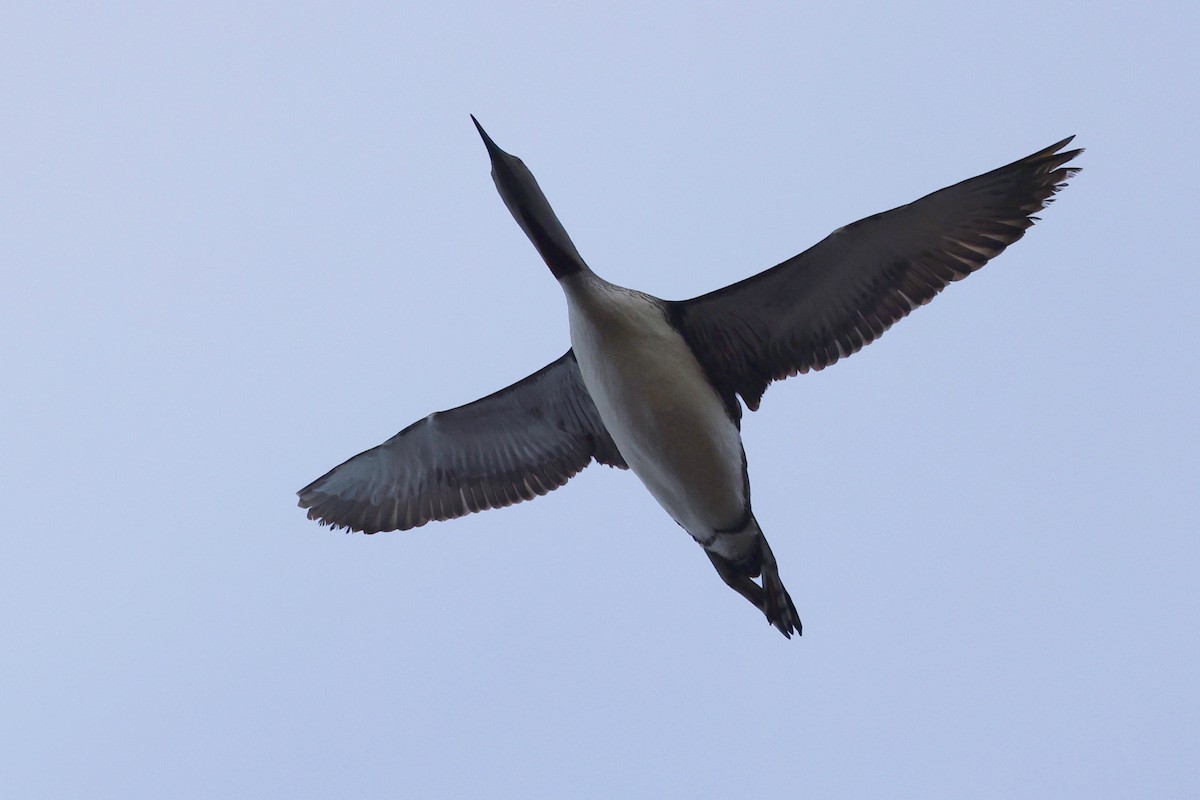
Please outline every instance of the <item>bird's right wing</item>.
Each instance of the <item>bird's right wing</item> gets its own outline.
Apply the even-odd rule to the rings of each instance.
[[[515,384],[472,403],[423,418],[380,445],[355,456],[298,492],[300,506],[308,509],[308,517],[327,525],[370,533],[418,527],[430,521],[450,519],[485,509],[502,507],[543,495],[561,486],[595,459],[610,466],[627,468],[584,385],[572,350],[561,358]]]
[[[1063,166],[1083,151],[1066,150],[1069,138],[1011,164],[937,191],[905,206],[877,214],[841,228],[810,249],[762,273],[700,297],[668,304],[672,319],[728,403],[739,393],[750,410],[756,410],[768,384],[795,374],[823,368],[861,349],[918,306],[928,302],[951,282],[967,277],[1022,237],[1044,207],[1077,169]]]

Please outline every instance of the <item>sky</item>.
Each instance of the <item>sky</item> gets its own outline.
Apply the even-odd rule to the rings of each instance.
[[[0,784],[18,798],[771,797],[1080,798],[1179,797],[1200,794],[1196,346],[1200,6],[1193,3],[409,3],[67,3],[9,1],[0,12],[0,303],[0,484],[5,510],[0,547]],[[569,343],[562,293],[496,195],[470,114],[533,170],[584,257],[606,279],[671,299],[693,297],[772,266],[845,224],[1009,162],[1076,133],[1083,170],[1020,243],[846,362],[775,385],[743,426],[756,510],[804,623],[804,637],[787,641],[730,589],[631,474],[594,465],[544,499],[404,533],[350,535],[317,526],[295,504],[296,489],[428,413],[477,399],[557,359]]]

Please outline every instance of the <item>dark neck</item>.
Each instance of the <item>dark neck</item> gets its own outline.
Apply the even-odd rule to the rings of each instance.
[[[540,224],[532,223],[526,229],[528,236],[556,279],[561,279],[565,277],[589,269],[568,238],[564,242],[549,233]],[[565,237],[565,231],[561,235]]]

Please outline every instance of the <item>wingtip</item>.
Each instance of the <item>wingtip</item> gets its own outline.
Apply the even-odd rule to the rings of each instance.
[[[1033,159],[1050,157],[1051,156],[1066,156],[1069,154],[1071,158],[1084,151],[1081,147],[1070,151],[1060,152],[1072,142],[1076,138],[1076,134],[1072,134],[1034,154],[1027,158]]]

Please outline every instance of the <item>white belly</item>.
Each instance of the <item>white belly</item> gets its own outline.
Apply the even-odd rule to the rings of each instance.
[[[686,343],[667,321],[662,309],[644,296],[601,283],[602,291],[587,291],[570,279],[562,281],[568,295],[572,344],[585,383],[604,422],[627,463],[662,507],[699,542],[710,541],[715,531],[737,527],[743,519],[746,503],[741,436]]]

